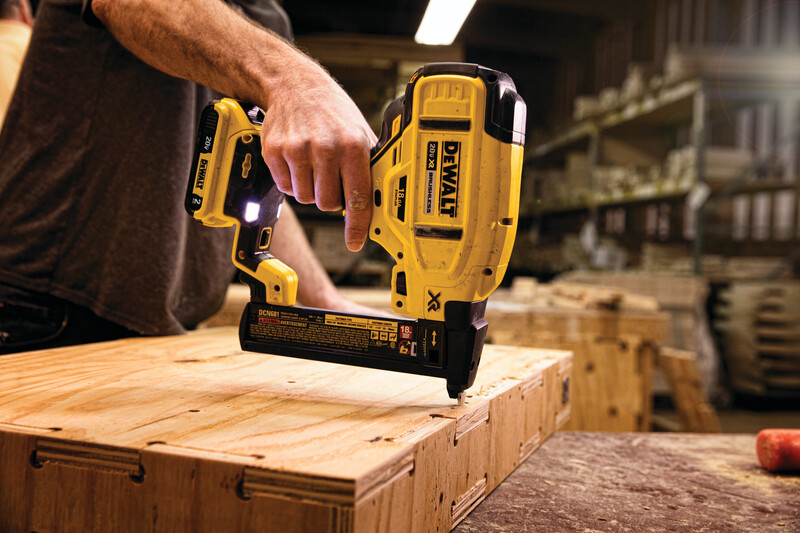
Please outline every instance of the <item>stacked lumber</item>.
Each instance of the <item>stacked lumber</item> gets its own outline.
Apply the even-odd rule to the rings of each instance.
[[[651,297],[639,295],[618,287],[604,286],[558,281],[547,284],[539,284],[535,278],[515,277],[509,292],[499,291],[493,300],[498,299],[508,301],[525,302],[532,306],[541,308],[635,311],[659,311],[659,306],[657,300]]]
[[[735,280],[761,279],[770,277],[776,272],[781,272],[781,278],[789,277],[790,273],[787,269],[780,269],[783,264],[783,258],[779,257],[726,257],[724,261],[724,270],[715,277],[722,279]],[[708,276],[713,276],[716,274],[712,272]]]
[[[671,273],[573,271],[560,276],[564,281],[586,283],[623,288],[633,293],[653,297],[670,317],[668,330],[662,344],[668,346],[697,353],[697,360],[707,397],[715,397],[719,392],[719,357],[712,337],[705,306],[709,292],[709,286],[706,278],[689,274],[684,275]]]
[[[571,196],[565,180],[565,170],[560,168],[550,168],[546,169],[531,169],[521,185],[524,188],[521,197],[534,199],[533,209],[538,208],[540,203],[544,203],[549,206],[552,205],[559,205],[570,200]]]
[[[578,122],[598,116],[605,112],[598,96],[592,95],[579,95],[575,97],[573,107],[573,120]]]
[[[715,310],[718,317],[714,324],[719,332],[722,351],[727,367],[731,387],[737,392],[764,397],[800,397],[800,282],[736,282],[719,294],[721,302]]]
[[[682,276],[652,275],[648,273],[628,271],[624,272],[575,271],[563,274],[559,279],[568,282],[588,284],[593,286],[614,287],[635,294],[650,296],[658,302],[662,309],[692,307],[700,303],[705,304],[709,289],[707,281],[703,277],[691,276]]]

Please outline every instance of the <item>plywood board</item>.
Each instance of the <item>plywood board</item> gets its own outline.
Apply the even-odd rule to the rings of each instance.
[[[453,527],[569,416],[568,385],[571,368],[570,353],[487,345],[475,385],[460,408],[447,397],[443,380],[240,351],[235,328],[218,328],[184,336],[127,340],[0,357],[0,531],[11,533],[37,531],[282,531],[447,531]]]

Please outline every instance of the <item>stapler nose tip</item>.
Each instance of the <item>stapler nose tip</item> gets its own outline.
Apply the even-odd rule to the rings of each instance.
[[[457,406],[460,406],[464,405],[465,399],[465,392],[459,392],[457,396]]]

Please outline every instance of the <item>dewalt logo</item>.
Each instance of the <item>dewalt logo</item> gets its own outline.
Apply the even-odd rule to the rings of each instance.
[[[457,207],[460,153],[460,142],[451,141],[447,141],[443,143],[442,165],[440,184],[439,207],[439,213],[442,215],[447,215],[454,219],[457,215]]]
[[[203,190],[208,164],[208,159],[202,157],[199,162],[198,170],[195,185],[195,189]]]

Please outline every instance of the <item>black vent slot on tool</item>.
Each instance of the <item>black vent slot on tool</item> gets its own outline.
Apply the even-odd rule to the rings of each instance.
[[[415,226],[415,236],[419,237],[439,239],[450,240],[460,240],[463,235],[463,229],[455,229],[439,228],[427,226]]]
[[[470,131],[471,124],[470,120],[452,120],[430,119],[420,119],[419,125],[421,129],[429,130],[456,131]]]
[[[219,116],[216,111],[211,111],[206,114],[205,121],[202,129],[204,133],[208,133],[215,134],[216,130],[218,124]]]
[[[406,276],[405,272],[398,272],[395,283],[396,293],[403,295],[407,295]]]

